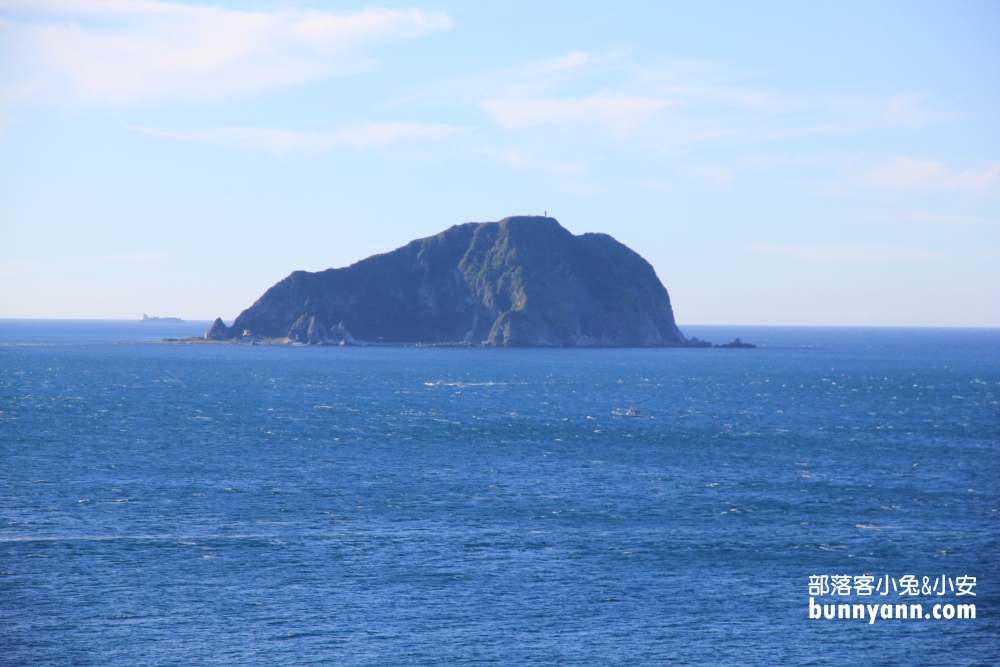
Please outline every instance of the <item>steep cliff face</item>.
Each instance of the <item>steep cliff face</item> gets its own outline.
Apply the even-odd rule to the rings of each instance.
[[[518,216],[496,222],[459,224],[433,237],[416,240],[392,252],[367,258],[348,267],[313,273],[297,271],[275,285],[238,317],[231,328],[213,326],[213,338],[233,337],[247,329],[258,335],[314,344],[363,342],[402,343],[482,343],[499,346],[671,346],[688,344],[675,324],[669,297],[651,265],[633,251],[606,234],[573,235],[552,218]]]

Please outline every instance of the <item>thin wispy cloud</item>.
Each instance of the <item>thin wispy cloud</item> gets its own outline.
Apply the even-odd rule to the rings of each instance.
[[[894,127],[914,128],[948,119],[948,115],[930,109],[924,94],[900,92],[868,97],[777,90],[767,84],[767,76],[720,63],[666,58],[642,59],[625,50],[603,53],[579,51],[497,70],[438,91],[438,98],[460,104],[473,104],[485,112],[495,128],[522,141],[530,136],[534,159],[555,164],[584,161],[597,166],[605,149],[617,154],[649,157],[677,173],[687,173],[718,186],[738,181],[745,169],[760,169],[765,161],[720,157],[719,151],[778,151],[795,156],[770,161],[770,167],[824,161],[829,169],[830,158],[804,157],[796,145],[849,138]],[[993,176],[991,171],[941,176],[940,189],[989,190]],[[508,165],[522,168],[523,164],[507,159]]]
[[[669,101],[633,95],[608,93],[598,93],[590,96],[521,100],[489,100],[480,105],[502,126],[508,131],[546,124],[571,125],[596,125],[603,126],[615,135],[625,135],[639,125],[647,121],[659,111],[674,104]]]
[[[303,151],[310,152],[322,152],[337,146],[351,146],[361,149],[373,146],[382,146],[405,141],[434,141],[462,131],[464,128],[447,125],[435,125],[401,122],[391,123],[368,123],[349,128],[325,132],[297,132],[278,129],[243,127],[232,127],[172,130],[133,126],[128,128],[146,134],[185,141],[244,149],[268,151],[278,153]]]
[[[902,246],[872,245],[832,245],[828,246],[810,245],[753,245],[755,251],[768,254],[788,256],[812,262],[837,263],[846,262],[870,262],[907,261],[937,259],[947,257],[943,253],[917,248]]]
[[[513,132],[542,127],[602,127],[619,139],[639,139],[645,143],[652,141],[663,151],[697,143],[741,145],[794,140],[819,135],[854,134],[894,125],[918,125],[940,120],[942,116],[926,109],[922,95],[900,94],[884,98],[837,98],[775,90],[755,81],[763,77],[718,63],[664,58],[645,63],[624,50],[599,55],[575,50],[564,55],[493,72],[467,84],[476,103],[505,131]]]
[[[537,76],[540,75],[548,75],[565,72],[569,70],[573,70],[594,62],[595,58],[590,54],[578,51],[574,51],[562,56],[553,58],[526,65],[526,73]]]
[[[292,8],[269,11],[245,11],[149,0],[42,0],[35,2],[4,0],[0,4],[0,35],[9,78],[4,85],[31,85],[51,90],[56,97],[88,102],[126,103],[147,99],[198,101],[213,100],[311,81],[372,66],[367,49],[383,43],[410,39],[450,29],[454,23],[447,15],[435,12],[374,8],[348,13]]]
[[[945,214],[916,210],[881,209],[867,208],[848,209],[849,212],[871,219],[899,219],[923,221],[939,223],[954,223],[966,225],[989,225],[1000,226],[1000,218],[995,218],[976,216]]]
[[[940,162],[903,156],[881,164],[865,171],[858,175],[857,182],[864,186],[895,191],[933,190],[948,192],[964,191],[982,194],[996,190],[1000,184],[1000,162],[990,162],[980,168],[972,168],[958,172],[950,171]]]

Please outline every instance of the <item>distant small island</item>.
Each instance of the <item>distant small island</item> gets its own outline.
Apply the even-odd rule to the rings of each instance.
[[[725,344],[716,345],[713,347],[720,348],[727,348],[748,349],[752,349],[758,347],[754,344],[746,343],[742,342],[738,337],[729,343]]]
[[[185,321],[180,318],[174,317],[151,317],[146,314],[143,314],[141,322],[175,323],[182,323]]]
[[[432,237],[415,240],[389,253],[372,256],[347,267],[312,273],[298,270],[269,289],[228,327],[219,317],[205,334],[207,340],[319,345],[470,345],[517,347],[712,347],[711,342],[685,337],[677,327],[668,294],[651,265],[637,253],[605,233],[572,234],[549,216],[512,216],[499,221],[456,225]],[[738,340],[721,347],[754,347]]]

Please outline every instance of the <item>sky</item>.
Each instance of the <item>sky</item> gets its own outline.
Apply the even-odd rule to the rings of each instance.
[[[679,324],[1000,327],[1000,2],[460,2],[349,4],[326,2],[162,2],[158,0],[0,0],[0,318],[139,318],[143,313],[196,319],[233,318],[289,272],[340,267],[464,222],[548,213],[573,233],[607,232],[648,259],[669,291]]]

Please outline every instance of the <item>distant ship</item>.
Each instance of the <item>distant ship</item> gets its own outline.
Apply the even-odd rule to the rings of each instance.
[[[143,314],[142,319],[143,322],[175,323],[181,323],[184,321],[180,318],[174,317],[150,317],[146,314]]]

